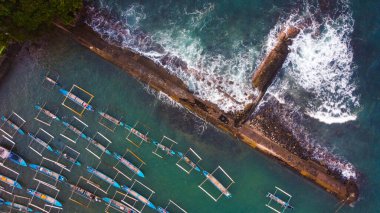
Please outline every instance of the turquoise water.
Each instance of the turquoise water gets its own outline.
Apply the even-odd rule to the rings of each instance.
[[[151,199],[153,203],[165,207],[169,198],[189,212],[271,212],[263,205],[267,202],[266,193],[274,190],[275,185],[294,195],[291,202],[295,208],[293,212],[333,212],[339,207],[338,201],[331,195],[278,163],[206,124],[183,109],[174,107],[160,101],[142,85],[117,68],[62,35],[52,35],[41,45],[32,45],[22,51],[10,73],[0,85],[0,111],[7,116],[13,111],[22,116],[27,122],[23,128],[34,133],[41,127],[54,136],[53,147],[58,149],[66,143],[80,152],[79,160],[85,165],[95,166],[100,162],[85,150],[85,141],[81,139],[75,144],[67,141],[59,135],[65,128],[55,121],[50,128],[33,119],[37,112],[33,107],[36,103],[42,104],[47,101],[47,107],[60,109],[57,114],[69,122],[74,114],[61,105],[63,98],[56,90],[47,90],[41,86],[42,79],[48,70],[57,72],[64,87],[68,89],[75,83],[95,95],[92,105],[97,109],[102,110],[108,109],[111,114],[122,116],[125,122],[132,125],[137,121],[143,123],[151,129],[149,135],[158,141],[165,135],[178,142],[173,149],[185,152],[190,146],[204,159],[200,162],[201,168],[211,171],[219,165],[237,182],[231,186],[232,199],[222,197],[216,204],[197,187],[204,179],[199,173],[186,174],[175,165],[178,159],[168,157],[161,159],[151,153],[155,148],[150,144],[143,144],[141,148],[136,148],[125,139],[127,131],[119,127],[114,134],[97,123],[98,116],[94,113],[86,112],[81,119],[90,126],[84,132],[92,137],[98,130],[113,142],[108,149],[122,153],[128,148],[140,156],[146,163],[142,168],[146,178],[139,180],[156,192]],[[308,120],[305,126],[316,141],[354,165],[360,173],[360,198],[354,207],[343,207],[340,212],[376,212],[379,208],[377,190],[380,186],[378,181],[380,177],[379,162],[380,157],[378,128],[379,114],[378,72],[379,68],[378,53],[380,48],[376,40],[379,36],[379,17],[376,13],[380,3],[355,1],[350,4],[352,17],[355,21],[354,30],[350,36],[353,55],[352,81],[355,81],[355,96],[360,97],[360,106],[352,108],[352,114],[357,116],[356,120],[343,123],[326,124],[314,119]],[[294,3],[287,3],[264,1],[253,2],[249,5],[242,1],[226,2],[214,5],[217,14],[226,14],[224,25],[220,27],[212,22],[214,14],[209,15],[211,31],[198,30],[197,38],[211,37],[201,41],[204,52],[221,53],[230,48],[234,41],[245,41],[249,44],[247,48],[238,45],[232,50],[244,52],[254,49],[248,64],[244,65],[241,71],[242,75],[236,74],[236,80],[242,79],[240,86],[249,81],[249,71],[255,64],[260,55],[268,33],[283,15],[294,8]],[[146,17],[140,23],[155,32],[166,26],[169,30],[174,23],[165,26],[163,14],[170,14],[165,6],[172,2],[167,1],[156,14],[153,9],[161,7],[156,3],[144,4],[144,14],[150,14],[156,20],[163,21],[156,24]],[[70,194],[64,185],[58,184],[58,188],[62,190],[57,197],[63,203],[65,212],[103,212],[106,205],[98,204],[84,208],[67,199]],[[30,141],[25,137],[15,136],[16,151],[30,163],[38,164],[41,159],[24,145]],[[13,167],[22,173],[19,182],[24,186],[35,188],[36,182],[31,180],[33,174],[29,169]],[[90,177],[84,168],[75,167],[71,172],[62,172],[71,183],[76,183],[80,175]],[[116,162],[108,156],[103,156],[99,169],[106,174],[115,175],[115,171],[111,168]],[[195,7],[194,12],[198,7],[185,2],[178,2],[173,8]],[[131,186],[132,182],[118,175],[117,182]],[[247,28],[251,24],[245,17],[250,15],[256,18],[255,25]],[[221,46],[215,35],[225,35],[219,40],[230,39]],[[96,193],[100,196],[112,197],[115,192],[112,188],[108,194]],[[226,58],[233,58],[236,52],[225,52]],[[124,2],[123,6],[128,9],[132,2]],[[226,35],[216,33],[223,31],[235,33]],[[178,19],[183,25],[188,21],[179,17]],[[198,2],[201,9],[208,3]],[[55,157],[46,152],[45,157]],[[206,32],[217,31],[214,35]],[[286,75],[279,78],[285,81]],[[26,196],[23,191],[18,191],[22,195]],[[97,183],[101,184],[100,180],[94,179]],[[223,69],[212,74],[219,74]],[[178,17],[172,14],[171,19]],[[190,39],[188,45],[194,41]]]

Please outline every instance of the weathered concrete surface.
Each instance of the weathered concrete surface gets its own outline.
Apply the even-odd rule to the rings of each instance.
[[[259,91],[259,96],[251,103],[246,106],[243,111],[237,114],[235,121],[235,126],[240,126],[246,122],[249,118],[264,95],[267,89],[273,81],[281,68],[287,57],[289,53],[288,45],[291,45],[292,41],[291,39],[296,37],[299,33],[301,29],[291,26],[280,32],[277,38],[277,42],[275,47],[271,50],[261,63],[254,73],[252,80],[252,86]]]
[[[252,79],[252,83],[253,87],[257,88],[261,92],[265,92],[269,85],[270,85],[285,61],[289,52],[288,46],[292,43],[291,39],[296,37],[300,31],[298,28],[291,26],[282,31],[278,36],[276,45],[269,53],[265,58],[257,69]]]
[[[168,73],[164,68],[157,65],[153,61],[130,50],[114,46],[101,39],[99,35],[92,31],[88,26],[79,23],[76,27],[67,29],[57,24],[58,28],[72,36],[76,41],[93,52],[105,59],[120,67],[129,74],[140,81],[148,85],[155,90],[164,92],[174,100],[186,108],[220,129],[238,138],[250,146],[266,154],[279,160],[314,182],[329,192],[335,195],[338,199],[343,200],[348,203],[355,201],[358,195],[358,191],[355,184],[345,183],[327,173],[327,169],[311,161],[303,159],[291,153],[285,148],[264,136],[264,135],[252,126],[245,124],[240,128],[236,128],[233,123],[234,119],[231,114],[225,114],[216,105],[200,99],[194,96],[180,79]]]

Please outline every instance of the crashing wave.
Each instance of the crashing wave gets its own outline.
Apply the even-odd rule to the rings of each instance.
[[[355,69],[353,61],[353,51],[350,43],[353,30],[354,21],[347,1],[343,0],[339,2],[339,6],[336,17],[324,16],[321,21],[317,16],[318,12],[311,13],[309,4],[305,6],[306,13],[302,14],[302,18],[308,19],[310,23],[300,33],[294,40],[290,48],[290,53],[283,66],[284,74],[269,91],[281,100],[281,97],[291,93],[295,102],[304,107],[304,111],[311,117],[328,124],[337,123],[342,123],[356,119],[356,110],[359,106],[359,98],[356,92],[356,85],[352,75]],[[285,26],[294,25],[299,25],[300,15],[295,13],[284,22],[277,24],[270,34],[266,46],[267,52],[274,46],[277,32]]]

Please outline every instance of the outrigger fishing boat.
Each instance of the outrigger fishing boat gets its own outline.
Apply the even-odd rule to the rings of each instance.
[[[132,127],[126,124],[124,124],[124,127],[129,131],[135,135],[143,140],[148,142],[149,140],[149,138],[145,135],[140,132]]]
[[[175,152],[169,148],[161,144],[156,141],[153,141],[153,144],[163,151],[167,153],[167,154],[172,156],[175,155]]]
[[[91,137],[87,137],[86,140],[88,141],[98,148],[102,151],[109,155],[113,154],[108,150],[106,149],[107,148],[92,138]]]
[[[116,188],[120,189],[121,188],[119,184],[120,183],[118,183],[114,180],[101,172],[89,166],[87,166],[87,171],[92,174],[93,174],[99,178],[107,183],[108,183]]]
[[[100,111],[101,112],[98,112],[101,116],[113,123],[118,126],[124,126],[124,123],[117,119],[105,113]]]
[[[168,213],[170,212],[165,209],[159,206],[158,205],[157,210],[158,212],[161,213]]]
[[[178,152],[177,151],[178,156],[184,160],[187,164],[193,168],[195,168],[193,169],[199,172],[201,171],[199,167],[192,161],[186,156],[182,154],[184,153]]]
[[[109,204],[113,207],[121,211],[122,212],[129,213],[133,213],[136,211],[133,211],[133,210],[122,203],[114,200],[107,197],[105,197],[104,196],[103,201]]]
[[[52,152],[54,152],[54,151],[51,146],[46,143],[47,142],[42,141],[42,140],[31,133],[28,133],[28,136],[33,139],[48,150]]]
[[[294,209],[294,207],[289,204],[290,203],[284,201],[276,196],[268,192],[267,196],[265,197],[271,198],[269,199],[273,200],[282,206],[283,208]]]
[[[48,110],[43,108],[38,105],[35,105],[35,109],[38,110],[39,110],[45,114],[47,116],[57,121],[61,121],[59,120],[61,119],[54,114]]]
[[[83,138],[84,140],[85,138],[87,141],[87,136],[78,129],[70,124],[64,121],[63,122],[62,121],[63,125],[72,131],[76,134]]]
[[[101,198],[90,192],[86,190],[72,184],[68,184],[71,190],[74,191],[84,197],[96,202],[101,202]]]
[[[1,181],[11,186],[13,186],[19,189],[22,189],[22,186],[16,181],[10,178],[3,175],[0,175],[0,181]]]
[[[5,201],[4,204],[9,207],[13,208],[21,212],[32,212],[34,211],[30,208],[29,208],[26,206],[16,203],[13,202],[13,203],[9,201]]]
[[[47,76],[44,78],[49,82],[55,86],[57,86],[61,87],[61,85],[55,80],[54,80],[51,78]]]
[[[1,119],[3,121],[6,123],[12,128],[16,130],[17,130],[17,132],[21,135],[25,135],[25,132],[18,126],[10,120],[8,119],[4,116],[2,116]]]
[[[29,167],[34,170],[46,175],[62,182],[66,182],[67,179],[63,176],[51,170],[41,166],[34,164],[29,164]]]
[[[231,193],[213,176],[207,172],[208,171],[203,170],[203,173],[210,182],[220,191],[228,198],[232,197]]]
[[[81,99],[77,96],[70,92],[62,88],[61,89],[60,87],[59,92],[62,94],[66,97],[73,101],[75,103],[81,106],[87,110],[92,111],[94,111],[93,107],[89,104]]]
[[[139,176],[143,178],[144,178],[144,174],[143,173],[140,169],[124,158],[120,155],[115,152],[113,152],[113,154],[114,158],[118,160],[119,161],[133,172]]]
[[[131,189],[125,185],[124,184],[121,188],[130,195],[134,197],[138,200],[140,201],[151,208],[155,210],[156,210],[156,208],[154,204],[150,201],[135,191]]]
[[[66,153],[62,153],[62,152],[58,150],[54,150],[54,154],[58,155],[62,155],[63,158],[72,163],[73,163],[78,166],[81,166],[81,163],[68,155]]]
[[[40,199],[52,205],[59,207],[63,207],[63,206],[58,200],[47,195],[39,192],[35,190],[29,189],[27,189],[27,193]]]
[[[27,167],[27,164],[20,156],[9,150],[1,146],[0,147],[0,160],[3,160],[8,159],[14,163],[23,166]]]

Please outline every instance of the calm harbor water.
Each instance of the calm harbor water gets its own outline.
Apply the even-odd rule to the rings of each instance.
[[[117,128],[113,133],[98,124],[98,114],[87,111],[80,119],[89,125],[83,132],[91,136],[99,131],[113,142],[108,149],[123,154],[127,148],[136,153],[146,164],[141,168],[145,175],[144,179],[136,178],[156,192],[151,199],[154,204],[165,207],[169,198],[189,212],[271,212],[265,206],[267,192],[273,191],[276,185],[293,195],[291,202],[295,208],[292,212],[334,212],[339,206],[338,202],[333,196],[276,162],[210,126],[186,111],[160,100],[151,91],[116,67],[100,58],[65,36],[54,34],[47,38],[42,45],[33,45],[23,49],[10,73],[0,84],[0,112],[6,116],[15,111],[27,121],[23,128],[34,133],[41,127],[55,137],[51,144],[55,148],[59,148],[66,144],[80,152],[79,159],[83,165],[63,174],[69,182],[75,184],[80,176],[89,177],[84,167],[88,165],[95,167],[100,162],[85,149],[87,143],[82,138],[75,144],[67,141],[59,134],[65,129],[61,123],[55,122],[49,128],[33,119],[37,113],[33,105],[47,102],[47,106],[52,109],[59,108],[58,115],[66,121],[72,120],[73,113],[61,105],[63,98],[56,90],[47,90],[41,85],[45,74],[49,71],[59,73],[59,80],[65,89],[69,89],[74,83],[95,95],[92,104],[96,110],[109,110],[110,114],[122,116],[124,121],[132,126],[138,120],[150,128],[149,136],[159,141],[164,135],[179,143],[172,148],[184,152],[191,147],[202,157],[201,167],[210,172],[219,165],[237,182],[230,187],[232,198],[227,199],[223,197],[216,203],[198,188],[204,177],[193,171],[189,176],[175,165],[178,159],[168,157],[161,159],[151,153],[155,148],[150,144],[144,144],[138,149],[125,139],[128,133],[125,129]],[[353,74],[357,87],[356,92],[360,99],[360,107],[354,110],[356,120],[344,123],[326,124],[316,120],[308,123],[307,128],[319,142],[353,164],[360,173],[360,200],[352,207],[344,206],[340,212],[377,212],[380,208],[378,192],[380,175],[379,124],[380,118],[379,91],[379,65],[378,54],[380,47],[378,42],[380,17],[377,13],[380,3],[373,1],[355,1],[351,3],[352,16],[355,22],[352,40],[354,70]],[[58,183],[59,192],[58,199],[64,204],[64,212],[104,212],[105,204],[93,204],[88,209],[78,205],[68,199],[70,194],[66,186]],[[29,163],[39,164],[41,158],[25,146],[30,142],[28,138],[16,135],[14,139],[16,143],[15,150]],[[36,187],[36,182],[30,179],[35,175],[28,169],[7,164],[21,173],[19,181],[24,187]],[[117,162],[105,155],[101,160],[99,170],[111,176],[116,174],[112,167]],[[257,33],[263,37],[278,20],[273,19],[270,26],[263,23]],[[132,182],[118,175],[117,182],[130,186]],[[116,190],[110,189],[107,195],[99,192],[99,196],[112,197]],[[242,8],[245,4],[236,4],[229,9]],[[45,157],[55,157],[47,152],[43,152]],[[16,191],[21,195],[27,196],[24,191]],[[236,26],[243,26],[248,24],[239,22]],[[262,8],[271,7],[263,3]],[[93,179],[100,185],[101,180]],[[278,7],[288,7],[287,3]],[[152,212],[145,207],[145,212]]]

